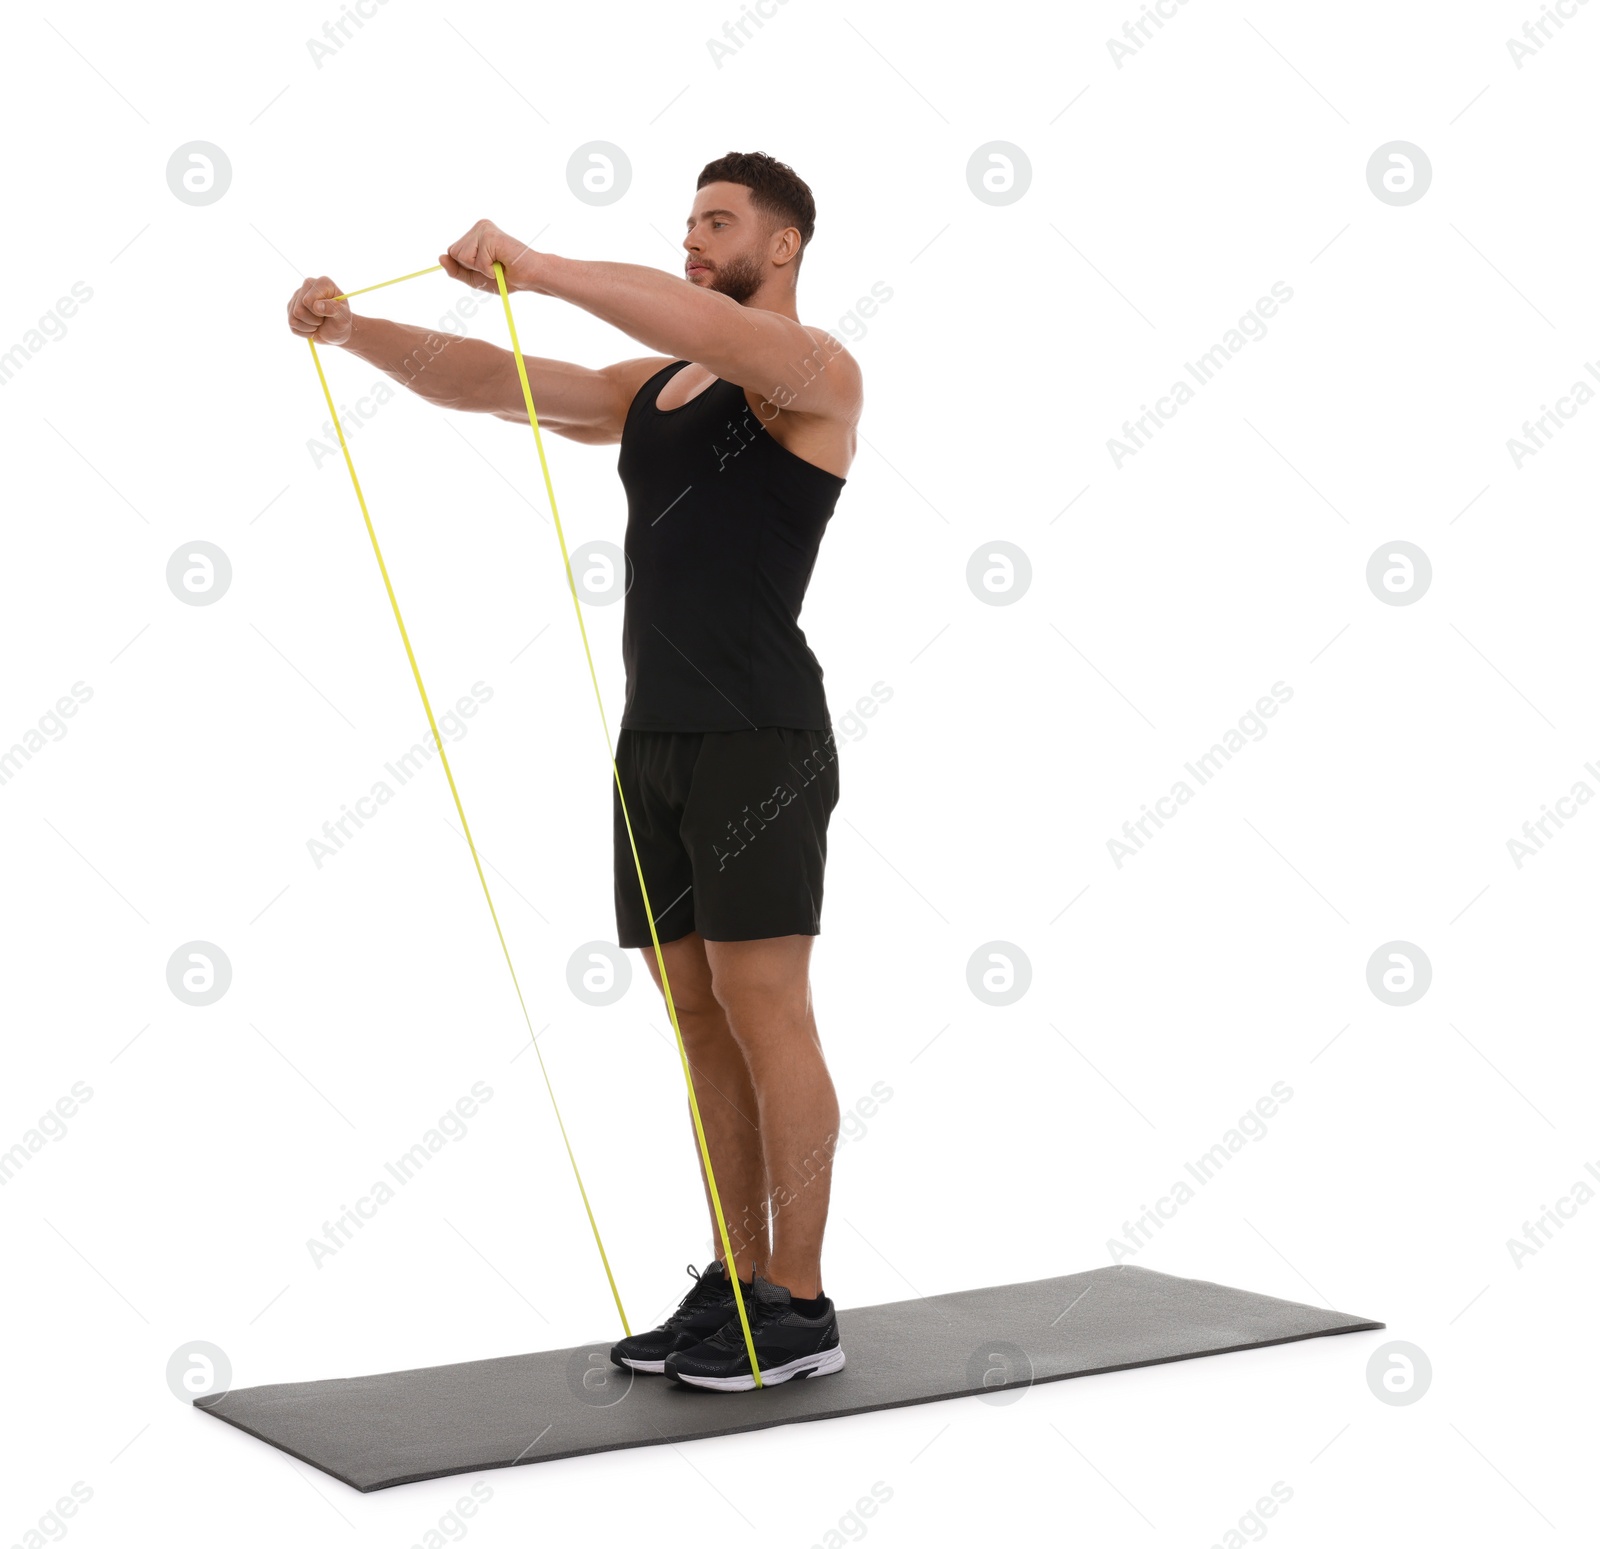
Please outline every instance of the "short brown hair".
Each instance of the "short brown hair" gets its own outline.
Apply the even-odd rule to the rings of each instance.
[[[786,225],[793,225],[800,233],[801,245],[792,265],[797,273],[815,228],[815,202],[809,187],[790,166],[760,152],[745,153],[731,152],[706,165],[699,174],[697,190],[715,182],[727,182],[744,186],[749,190],[752,207],[775,219],[774,230]]]

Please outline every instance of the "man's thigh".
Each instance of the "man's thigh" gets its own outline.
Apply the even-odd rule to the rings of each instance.
[[[694,928],[709,944],[755,942],[820,933],[829,818],[840,794],[837,753],[831,733],[771,727],[736,732],[704,734],[680,827],[693,867]]]
[[[680,832],[700,747],[700,734],[639,732],[622,730],[616,752],[617,777],[623,790],[612,787],[614,900],[619,944],[626,948],[651,949],[652,912],[656,934],[665,942],[680,940],[696,926],[693,907],[693,864]],[[643,869],[651,912],[645,910],[638,870]]]

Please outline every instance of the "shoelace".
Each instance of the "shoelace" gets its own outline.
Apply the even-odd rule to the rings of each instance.
[[[767,1326],[784,1318],[791,1311],[788,1302],[780,1304],[757,1300],[751,1296],[746,1296],[745,1303],[752,1339]],[[726,1351],[744,1351],[744,1336],[738,1318],[734,1317],[709,1337],[706,1343]]]
[[[680,1304],[670,1321],[675,1321],[691,1315],[700,1308],[728,1293],[726,1289],[727,1283],[724,1276],[720,1290],[714,1283],[709,1282],[692,1263],[685,1267],[696,1281]]]

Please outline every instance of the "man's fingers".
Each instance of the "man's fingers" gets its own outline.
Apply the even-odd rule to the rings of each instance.
[[[289,321],[292,331],[303,336],[317,336],[324,324],[341,316],[341,310],[347,306],[346,302],[335,299],[339,294],[335,282],[325,276],[314,280],[307,280],[292,299],[289,309]]]
[[[348,303],[333,299],[340,295],[339,287],[329,276],[307,277],[292,295],[287,308],[287,319],[292,332],[301,336],[317,336],[326,322],[339,316],[342,308],[347,308]]]
[[[295,296],[293,302],[294,310],[302,316],[308,318],[315,316],[317,306],[326,298],[338,293],[331,279],[322,277],[314,280],[309,279],[304,282]]]
[[[449,276],[480,289],[497,289],[494,279],[492,260],[485,255],[478,242],[464,242],[457,244],[441,256],[441,262]]]

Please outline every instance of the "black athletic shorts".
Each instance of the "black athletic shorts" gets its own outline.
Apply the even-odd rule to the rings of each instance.
[[[707,940],[728,941],[819,933],[828,821],[840,793],[836,745],[832,732],[765,727],[727,732],[620,731],[615,759],[660,941],[667,942],[695,931]],[[619,946],[650,947],[651,938],[622,807],[613,786],[615,904]]]

